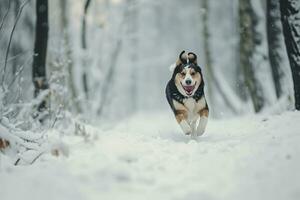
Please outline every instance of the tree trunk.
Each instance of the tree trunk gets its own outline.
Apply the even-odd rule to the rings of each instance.
[[[35,39],[34,52],[33,65],[32,69],[33,71],[32,75],[33,77],[33,81],[35,89],[34,92],[34,96],[37,97],[41,92],[41,91],[45,90],[49,88],[47,81],[46,74],[46,59],[47,53],[48,31],[49,28],[48,23],[48,0],[37,0],[36,3],[36,13],[37,19],[36,17]],[[39,104],[38,109],[39,112],[45,111],[48,108],[46,99],[43,99],[41,103]]]
[[[240,65],[243,69],[245,85],[248,90],[247,90],[250,94],[252,100],[254,104],[255,110],[256,110],[260,109],[261,105],[257,105],[260,104],[255,102],[261,102],[261,100],[256,98],[257,95],[255,94],[256,86],[254,83],[254,74],[252,70],[251,62],[250,58],[252,57],[253,53],[254,46],[253,39],[252,41],[253,35],[252,28],[253,24],[251,16],[251,6],[249,1],[247,0],[239,0],[239,4],[240,26]]]
[[[206,63],[205,69],[207,69],[208,79],[209,83],[207,84],[208,90],[208,94],[210,97],[211,104],[215,104],[213,93],[213,89],[216,89],[223,99],[225,104],[235,113],[239,112],[238,111],[228,95],[228,94],[225,93],[224,87],[222,87],[222,84],[226,84],[225,82],[221,83],[220,79],[216,78],[216,72],[213,67],[213,63],[212,58],[210,47],[210,43],[209,22],[209,9],[210,11],[209,5],[209,1],[207,0],[203,0],[203,9],[205,10],[203,16],[203,27],[204,43],[204,47]],[[214,114],[214,110],[212,110],[211,112],[213,116]]]
[[[130,9],[128,13],[128,30],[129,44],[131,47],[129,53],[131,66],[130,77],[131,81],[130,86],[130,94],[132,98],[131,99],[130,111],[135,112],[137,109],[138,96],[137,91],[138,90],[137,85],[138,74],[140,70],[138,70],[138,51],[139,53],[138,46],[138,40],[137,36],[138,28],[138,6],[137,8],[138,1],[136,0],[127,0],[128,5]]]
[[[255,112],[260,112],[267,103],[271,103],[273,99],[272,91],[270,91],[270,87],[272,88],[272,84],[271,84],[266,76],[268,76],[268,70],[266,65],[268,65],[267,58],[267,53],[262,50],[264,46],[264,39],[263,30],[260,30],[261,26],[261,20],[259,15],[253,6],[256,5],[260,5],[248,0],[239,0],[240,29],[240,65],[243,70],[246,89],[247,89],[249,93],[252,100]],[[267,87],[265,85],[271,86]]]
[[[66,65],[68,72],[68,77],[67,81],[70,94],[70,108],[75,110],[76,114],[81,112],[81,108],[78,99],[77,91],[75,86],[74,79],[74,65],[72,55],[71,45],[70,41],[69,30],[69,26],[68,13],[69,15],[67,4],[67,0],[60,0],[62,14],[61,12],[63,36],[64,43],[64,47],[66,59],[67,60]]]
[[[91,1],[90,0],[86,0],[84,8],[84,14],[82,20],[82,24],[81,39],[81,45],[83,49],[87,49],[86,34],[86,18],[89,6]]]
[[[21,50],[18,44],[20,43],[17,42],[13,42],[11,46],[10,56],[15,56],[19,54],[20,52],[21,54]],[[14,1],[16,2],[13,2],[14,19],[17,19],[18,18],[18,14],[20,6],[20,2],[18,1]],[[12,68],[12,76],[14,76],[16,74],[18,66],[18,61],[17,59],[13,59],[11,62]]]
[[[213,80],[212,79],[212,68],[211,70],[212,65],[210,49],[209,42],[210,38],[209,29],[208,30],[209,26],[208,17],[209,13],[208,0],[203,0],[203,7],[204,11],[203,16],[203,29],[204,43],[205,61],[206,66],[205,67],[207,70],[208,78],[209,82],[213,83],[215,81]],[[208,95],[211,96],[212,96],[212,84],[208,84]],[[213,100],[213,98],[210,99]]]
[[[292,73],[293,81],[294,85],[295,107],[298,110],[300,110],[300,4],[299,0],[280,0],[281,21],[282,21],[284,37],[291,69]]]
[[[282,66],[283,55],[282,54],[282,26],[280,20],[280,16],[279,1],[277,0],[267,0],[267,28],[268,40],[269,52],[269,56],[272,72],[275,88],[277,98],[281,97],[283,93],[283,82],[284,70]]]
[[[87,50],[86,32],[86,18],[88,10],[91,0],[86,0],[84,8],[84,14],[82,20],[81,40],[81,45],[84,52]],[[88,90],[87,72],[86,68],[87,63],[86,59],[87,59],[85,54],[83,54],[83,66],[81,66],[85,69],[83,69],[82,80],[83,87],[86,98],[87,100],[89,97],[88,92],[89,88]]]

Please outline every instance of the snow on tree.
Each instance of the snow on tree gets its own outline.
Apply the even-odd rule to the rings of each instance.
[[[294,86],[295,108],[300,111],[300,2],[297,0],[280,0],[281,20],[282,20],[283,30],[285,41],[288,56],[292,73],[293,80]]]
[[[275,99],[274,84],[270,75],[270,67],[268,62],[265,26],[265,21],[263,9],[260,0],[239,0],[240,26],[240,67],[243,68],[245,84],[248,91],[252,100],[255,112],[261,111],[265,106],[274,104]]]
[[[268,46],[269,58],[273,76],[276,93],[277,98],[279,98],[283,95],[288,93],[288,89],[286,86],[288,81],[290,81],[286,77],[290,69],[287,66],[287,55],[285,49],[282,31],[282,26],[280,18],[280,9],[278,0],[267,0],[267,26]]]

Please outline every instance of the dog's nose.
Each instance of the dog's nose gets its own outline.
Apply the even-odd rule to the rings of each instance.
[[[188,79],[185,81],[187,85],[189,85],[193,82],[189,79]]]

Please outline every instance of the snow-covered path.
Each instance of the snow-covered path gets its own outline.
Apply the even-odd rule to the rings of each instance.
[[[85,143],[82,138],[76,137],[64,138],[70,146],[70,156],[66,158],[45,157],[34,165],[25,167],[13,167],[7,164],[3,158],[0,167],[0,200],[12,200],[23,199],[38,200],[43,199],[68,200],[131,199],[160,199],[164,200],[171,199],[177,200],[193,199],[198,200],[227,199],[250,200],[257,199],[300,200],[300,112],[289,112],[284,114],[270,117],[254,116],[228,120],[210,121],[206,134],[197,141],[192,140],[182,135],[173,117],[168,113],[159,113],[148,115],[137,115],[116,125],[113,129],[104,130],[98,129],[91,129],[98,137],[97,141]]]

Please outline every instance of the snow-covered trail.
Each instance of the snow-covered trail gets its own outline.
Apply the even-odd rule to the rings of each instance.
[[[70,156],[66,158],[45,157],[39,162],[32,166],[16,167],[9,166],[4,159],[0,167],[0,200],[28,199],[32,200],[69,199],[75,200],[124,199],[179,199],[211,200],[216,199],[241,199],[246,200],[261,199],[284,200],[300,199],[300,112],[289,112],[281,115],[267,117],[261,116],[250,116],[242,118],[216,121],[210,121],[206,134],[195,141],[183,136],[173,117],[169,113],[141,114],[119,123],[112,129],[105,130],[97,129],[89,129],[99,136],[96,141],[87,143],[78,137],[69,137],[64,139],[70,146]]]

